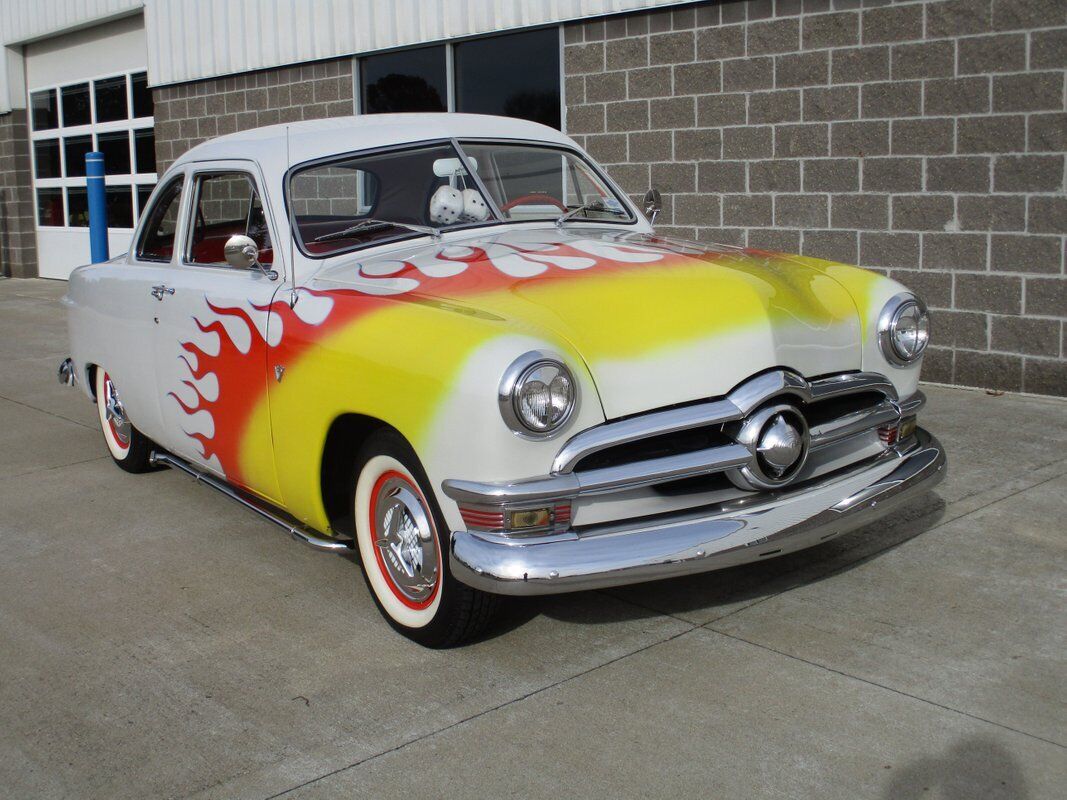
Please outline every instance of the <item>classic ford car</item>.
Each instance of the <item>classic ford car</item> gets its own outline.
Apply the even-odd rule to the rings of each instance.
[[[791,553],[864,525],[935,485],[946,468],[942,447],[915,422],[925,399],[916,386],[929,326],[923,301],[892,280],[857,268],[799,256],[675,240],[654,234],[658,192],[639,209],[568,136],[537,124],[485,115],[373,115],[269,127],[219,138],[191,149],[167,170],[151,195],[128,254],[74,271],[67,296],[71,350],[59,378],[79,385],[97,405],[104,440],[117,465],[130,472],[175,467],[237,500],[317,549],[357,553],[370,592],[392,627],[428,647],[455,644],[483,628],[501,596],[571,592],[700,572]]]

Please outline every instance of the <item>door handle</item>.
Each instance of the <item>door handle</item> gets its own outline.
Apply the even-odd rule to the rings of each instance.
[[[174,289],[165,285],[156,285],[158,286],[153,286],[150,292],[157,300],[162,301],[167,294],[172,295],[174,294]]]

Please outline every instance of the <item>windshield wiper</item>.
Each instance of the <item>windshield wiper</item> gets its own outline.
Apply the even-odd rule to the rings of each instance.
[[[624,215],[622,211],[610,208],[604,204],[602,200],[598,200],[593,202],[581,205],[564,213],[555,219],[555,223],[557,227],[562,227],[563,223],[567,222],[577,215],[584,212],[591,211],[598,211],[610,213],[616,216]]]
[[[432,236],[436,241],[442,237],[439,229],[433,227],[403,222],[371,218],[367,218],[347,228],[317,237],[311,241],[320,242],[343,238],[347,238],[353,234],[363,231],[388,227],[399,227],[408,229],[418,233]]]

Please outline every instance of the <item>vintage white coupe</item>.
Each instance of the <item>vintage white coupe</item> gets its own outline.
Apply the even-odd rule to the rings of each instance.
[[[560,593],[664,578],[765,559],[824,542],[909,502],[943,477],[946,459],[936,439],[915,424],[925,398],[916,386],[929,326],[923,301],[892,280],[851,266],[764,251],[673,240],[653,233],[659,194],[651,189],[641,210],[566,135],[534,123],[487,116],[442,114],[369,116],[275,126],[223,137],[191,149],[161,176],[127,254],[74,271],[66,300],[72,356],[60,368],[60,380],[78,384],[97,405],[104,439],[117,465],[132,473],[174,466],[238,500],[316,549],[357,552],[370,591],[387,620],[401,633],[429,647],[455,644],[482,630],[501,595]]]

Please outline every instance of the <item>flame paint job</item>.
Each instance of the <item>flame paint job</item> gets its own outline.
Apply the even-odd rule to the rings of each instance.
[[[199,335],[184,343],[175,385],[166,393],[190,419],[207,414],[211,423],[185,427],[202,458],[233,483],[267,496],[276,469],[281,503],[296,516],[322,531],[329,528],[321,498],[321,451],[331,422],[344,413],[361,413],[388,421],[410,440],[433,478],[449,476],[440,450],[465,449],[463,475],[477,477],[480,461],[492,472],[501,468],[501,449],[525,448],[523,455],[510,454],[508,478],[544,471],[560,441],[541,446],[518,440],[505,429],[493,406],[460,402],[468,411],[459,418],[449,404],[473,391],[493,400],[499,375],[510,360],[536,344],[557,351],[576,367],[586,407],[568,434],[608,418],[723,393],[755,371],[785,365],[809,375],[863,367],[863,341],[869,337],[863,314],[897,289],[894,283],[861,270],[766,252],[702,247],[648,236],[608,233],[572,233],[541,229],[474,237],[460,243],[412,248],[407,258],[354,259],[328,268],[299,293],[293,308],[285,291],[269,304],[227,308],[207,296],[195,323]],[[479,354],[520,337],[532,344],[504,347],[507,355],[473,382],[463,372]],[[483,430],[503,433],[500,449],[456,442],[452,430],[467,438]],[[283,381],[272,378],[275,364],[286,366]]]

